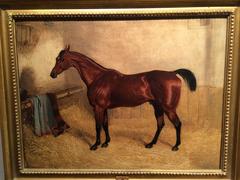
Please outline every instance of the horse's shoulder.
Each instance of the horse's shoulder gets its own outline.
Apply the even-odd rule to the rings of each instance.
[[[113,89],[115,81],[114,78],[117,78],[118,75],[115,73],[111,71],[107,71],[109,72],[104,72],[99,78],[92,83],[88,90],[88,94],[89,100],[90,100],[92,104],[96,104],[103,105],[109,102],[104,101],[107,100],[110,96],[111,90]]]
[[[102,88],[108,86],[114,82],[118,77],[119,76],[118,73],[115,72],[111,70],[109,70],[103,73],[94,81],[90,87],[90,88],[94,90],[97,89]]]

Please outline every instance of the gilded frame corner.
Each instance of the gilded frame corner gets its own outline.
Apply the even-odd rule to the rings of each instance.
[[[234,152],[238,152],[236,142],[240,142],[234,137],[238,132],[237,126],[238,120],[237,110],[239,107],[238,101],[239,79],[239,50],[239,9],[236,7],[220,7],[202,8],[198,8],[158,8],[136,9],[98,9],[70,10],[11,10],[1,11],[1,48],[2,52],[0,68],[1,68],[1,86],[3,87],[0,95],[3,100],[1,104],[2,108],[1,115],[3,119],[1,122],[1,128],[3,135],[3,142],[5,162],[5,173],[9,180],[15,177],[38,175],[55,175],[59,176],[70,175],[107,175],[111,176],[120,175],[139,175],[164,176],[173,175],[177,177],[181,176],[188,177],[208,177],[213,176],[219,178],[231,178],[239,165],[234,160],[235,155]],[[21,114],[19,104],[20,104],[18,88],[18,75],[16,50],[15,25],[16,21],[43,20],[47,18],[51,20],[60,20],[103,19],[128,19],[141,18],[145,19],[152,18],[190,18],[192,17],[197,18],[206,17],[211,17],[216,18],[221,17],[227,19],[227,27],[225,77],[224,90],[223,113],[223,121],[221,159],[220,168],[215,170],[140,170],[113,170],[109,169],[97,170],[93,169],[85,170],[74,169],[70,170],[62,169],[33,169],[24,167],[23,149],[21,125]]]

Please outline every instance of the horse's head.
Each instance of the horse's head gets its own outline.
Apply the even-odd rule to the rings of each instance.
[[[65,49],[60,51],[59,55],[56,57],[56,61],[55,65],[52,70],[50,74],[50,75],[52,78],[56,78],[58,74],[62,73],[64,71],[70,67],[71,67],[71,63],[69,55],[69,51],[70,47],[68,44]]]

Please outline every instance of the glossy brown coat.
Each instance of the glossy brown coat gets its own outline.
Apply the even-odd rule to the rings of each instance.
[[[153,106],[157,123],[157,130],[153,139],[150,143],[146,144],[146,148],[150,148],[157,142],[160,132],[164,125],[163,113],[165,113],[176,129],[176,134],[177,140],[172,150],[178,150],[178,146],[180,145],[180,141],[181,123],[177,115],[176,110],[180,98],[181,90],[181,79],[175,74],[178,74],[184,78],[189,86],[190,90],[194,91],[196,88],[196,79],[193,73],[186,69],[181,69],[174,71],[163,71],[157,70],[129,75],[123,74],[115,70],[106,68],[100,65],[85,55],[75,52],[69,51],[69,45],[66,49],[61,51],[56,59],[56,64],[51,73],[51,77],[54,78],[59,74],[70,67],[75,67],[78,71],[82,80],[83,80],[87,87],[87,93],[89,101],[94,110],[96,123],[96,140],[95,145],[91,146],[91,150],[95,150],[100,144],[100,133],[102,126],[106,135],[106,139],[102,146],[103,147],[107,147],[110,141],[110,137],[108,129],[108,122],[107,109],[118,107],[131,107],[140,105],[148,101]]]

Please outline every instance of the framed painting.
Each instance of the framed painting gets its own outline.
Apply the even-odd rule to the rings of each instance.
[[[190,8],[141,8],[125,9],[19,10],[1,10],[1,38],[2,54],[1,58],[2,112],[1,130],[3,134],[3,146],[5,166],[5,173],[9,179],[58,177],[116,177],[121,180],[130,177],[178,177],[221,178],[230,179],[236,177],[238,142],[237,136],[239,124],[238,120],[239,56],[239,11],[237,7],[195,7]]]

